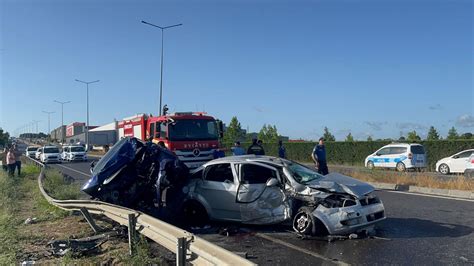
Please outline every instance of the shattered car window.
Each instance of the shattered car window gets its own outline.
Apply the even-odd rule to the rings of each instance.
[[[275,178],[277,177],[276,172],[268,168],[257,165],[249,164],[243,164],[242,169],[241,182],[245,184],[260,184],[265,183],[271,178]]]
[[[302,165],[295,163],[293,163],[288,165],[288,169],[296,181],[301,184],[305,184],[314,180],[315,180],[323,178],[324,177],[313,170]]]

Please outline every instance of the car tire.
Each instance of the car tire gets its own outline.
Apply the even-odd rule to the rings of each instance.
[[[438,167],[438,171],[441,173],[446,175],[450,173],[450,169],[448,165],[444,163],[442,164]]]
[[[465,170],[464,175],[466,178],[474,178],[474,171],[472,170]]]
[[[396,170],[399,172],[403,172],[406,171],[406,167],[404,163],[400,162],[398,162],[396,166]]]
[[[368,161],[367,164],[367,168],[371,170],[373,170],[375,167],[373,161]]]
[[[199,203],[195,201],[190,201],[186,203],[185,202],[183,209],[183,214],[184,222],[189,225],[192,226],[196,226],[201,227],[205,225],[208,221],[209,220],[207,212],[205,208]]]
[[[313,213],[313,208],[305,207],[301,207],[296,214],[293,219],[293,229],[298,233],[304,235],[327,235],[328,231],[324,225],[320,220],[313,216],[312,211]]]

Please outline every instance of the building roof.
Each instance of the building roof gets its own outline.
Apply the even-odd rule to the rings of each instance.
[[[93,129],[90,129],[89,132],[105,131],[116,130],[116,122],[114,122],[101,126],[97,127]]]

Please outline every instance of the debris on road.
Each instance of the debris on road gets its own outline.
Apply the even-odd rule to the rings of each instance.
[[[35,223],[37,220],[37,218],[35,217],[32,218],[30,217],[28,218],[24,221],[25,226],[26,225],[27,225]]]

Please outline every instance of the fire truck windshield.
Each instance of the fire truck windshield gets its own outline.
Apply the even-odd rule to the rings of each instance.
[[[193,140],[218,140],[218,131],[216,123],[214,120],[206,120],[190,119],[188,120],[177,120],[173,123],[169,124],[169,131],[168,135],[170,140],[178,141]]]

